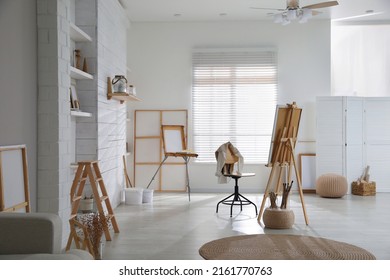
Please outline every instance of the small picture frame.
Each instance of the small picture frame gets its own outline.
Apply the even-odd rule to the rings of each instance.
[[[71,110],[80,110],[80,104],[78,100],[77,93],[75,86],[72,85],[70,88],[70,106]]]

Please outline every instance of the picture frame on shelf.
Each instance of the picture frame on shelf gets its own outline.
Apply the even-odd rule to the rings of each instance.
[[[78,100],[77,92],[75,86],[71,85],[70,90],[70,105],[71,110],[80,110],[80,104]]]

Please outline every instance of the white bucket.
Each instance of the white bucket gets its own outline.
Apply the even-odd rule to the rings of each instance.
[[[151,189],[144,189],[143,192],[143,197],[142,202],[145,203],[151,203],[153,200],[153,190]]]
[[[142,204],[143,198],[143,189],[139,188],[127,188],[124,190],[125,194],[125,204],[128,205],[137,205]]]

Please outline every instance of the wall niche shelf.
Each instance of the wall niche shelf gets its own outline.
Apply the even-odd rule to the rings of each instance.
[[[71,116],[78,117],[92,117],[92,113],[85,112],[79,111],[71,111]]]
[[[72,66],[70,66],[70,74],[71,78],[78,80],[92,80],[93,78],[94,77],[90,74],[83,71]]]
[[[73,41],[80,42],[91,42],[92,40],[92,38],[86,33],[77,26],[74,23],[70,22],[69,31],[70,37]]]

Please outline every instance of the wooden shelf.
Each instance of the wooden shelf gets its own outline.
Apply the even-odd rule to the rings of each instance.
[[[92,115],[92,113],[85,112],[79,111],[72,111],[71,109],[71,116],[78,117],[91,117]]]
[[[94,77],[90,74],[83,71],[72,66],[70,66],[70,74],[71,78],[73,78],[79,80],[92,80],[93,78]]]
[[[112,92],[111,79],[110,77],[107,77],[107,99],[109,100],[114,99],[120,101],[121,105],[122,104],[127,101],[142,101],[134,95],[126,92]]]
[[[70,22],[69,30],[70,38],[76,42],[91,42],[92,40],[92,38],[86,33],[77,26],[74,23]]]
[[[127,101],[142,101],[134,95],[133,95],[126,93],[121,93],[115,92],[113,93],[108,93],[107,96],[108,100],[113,99],[117,100],[121,102],[121,104]]]

